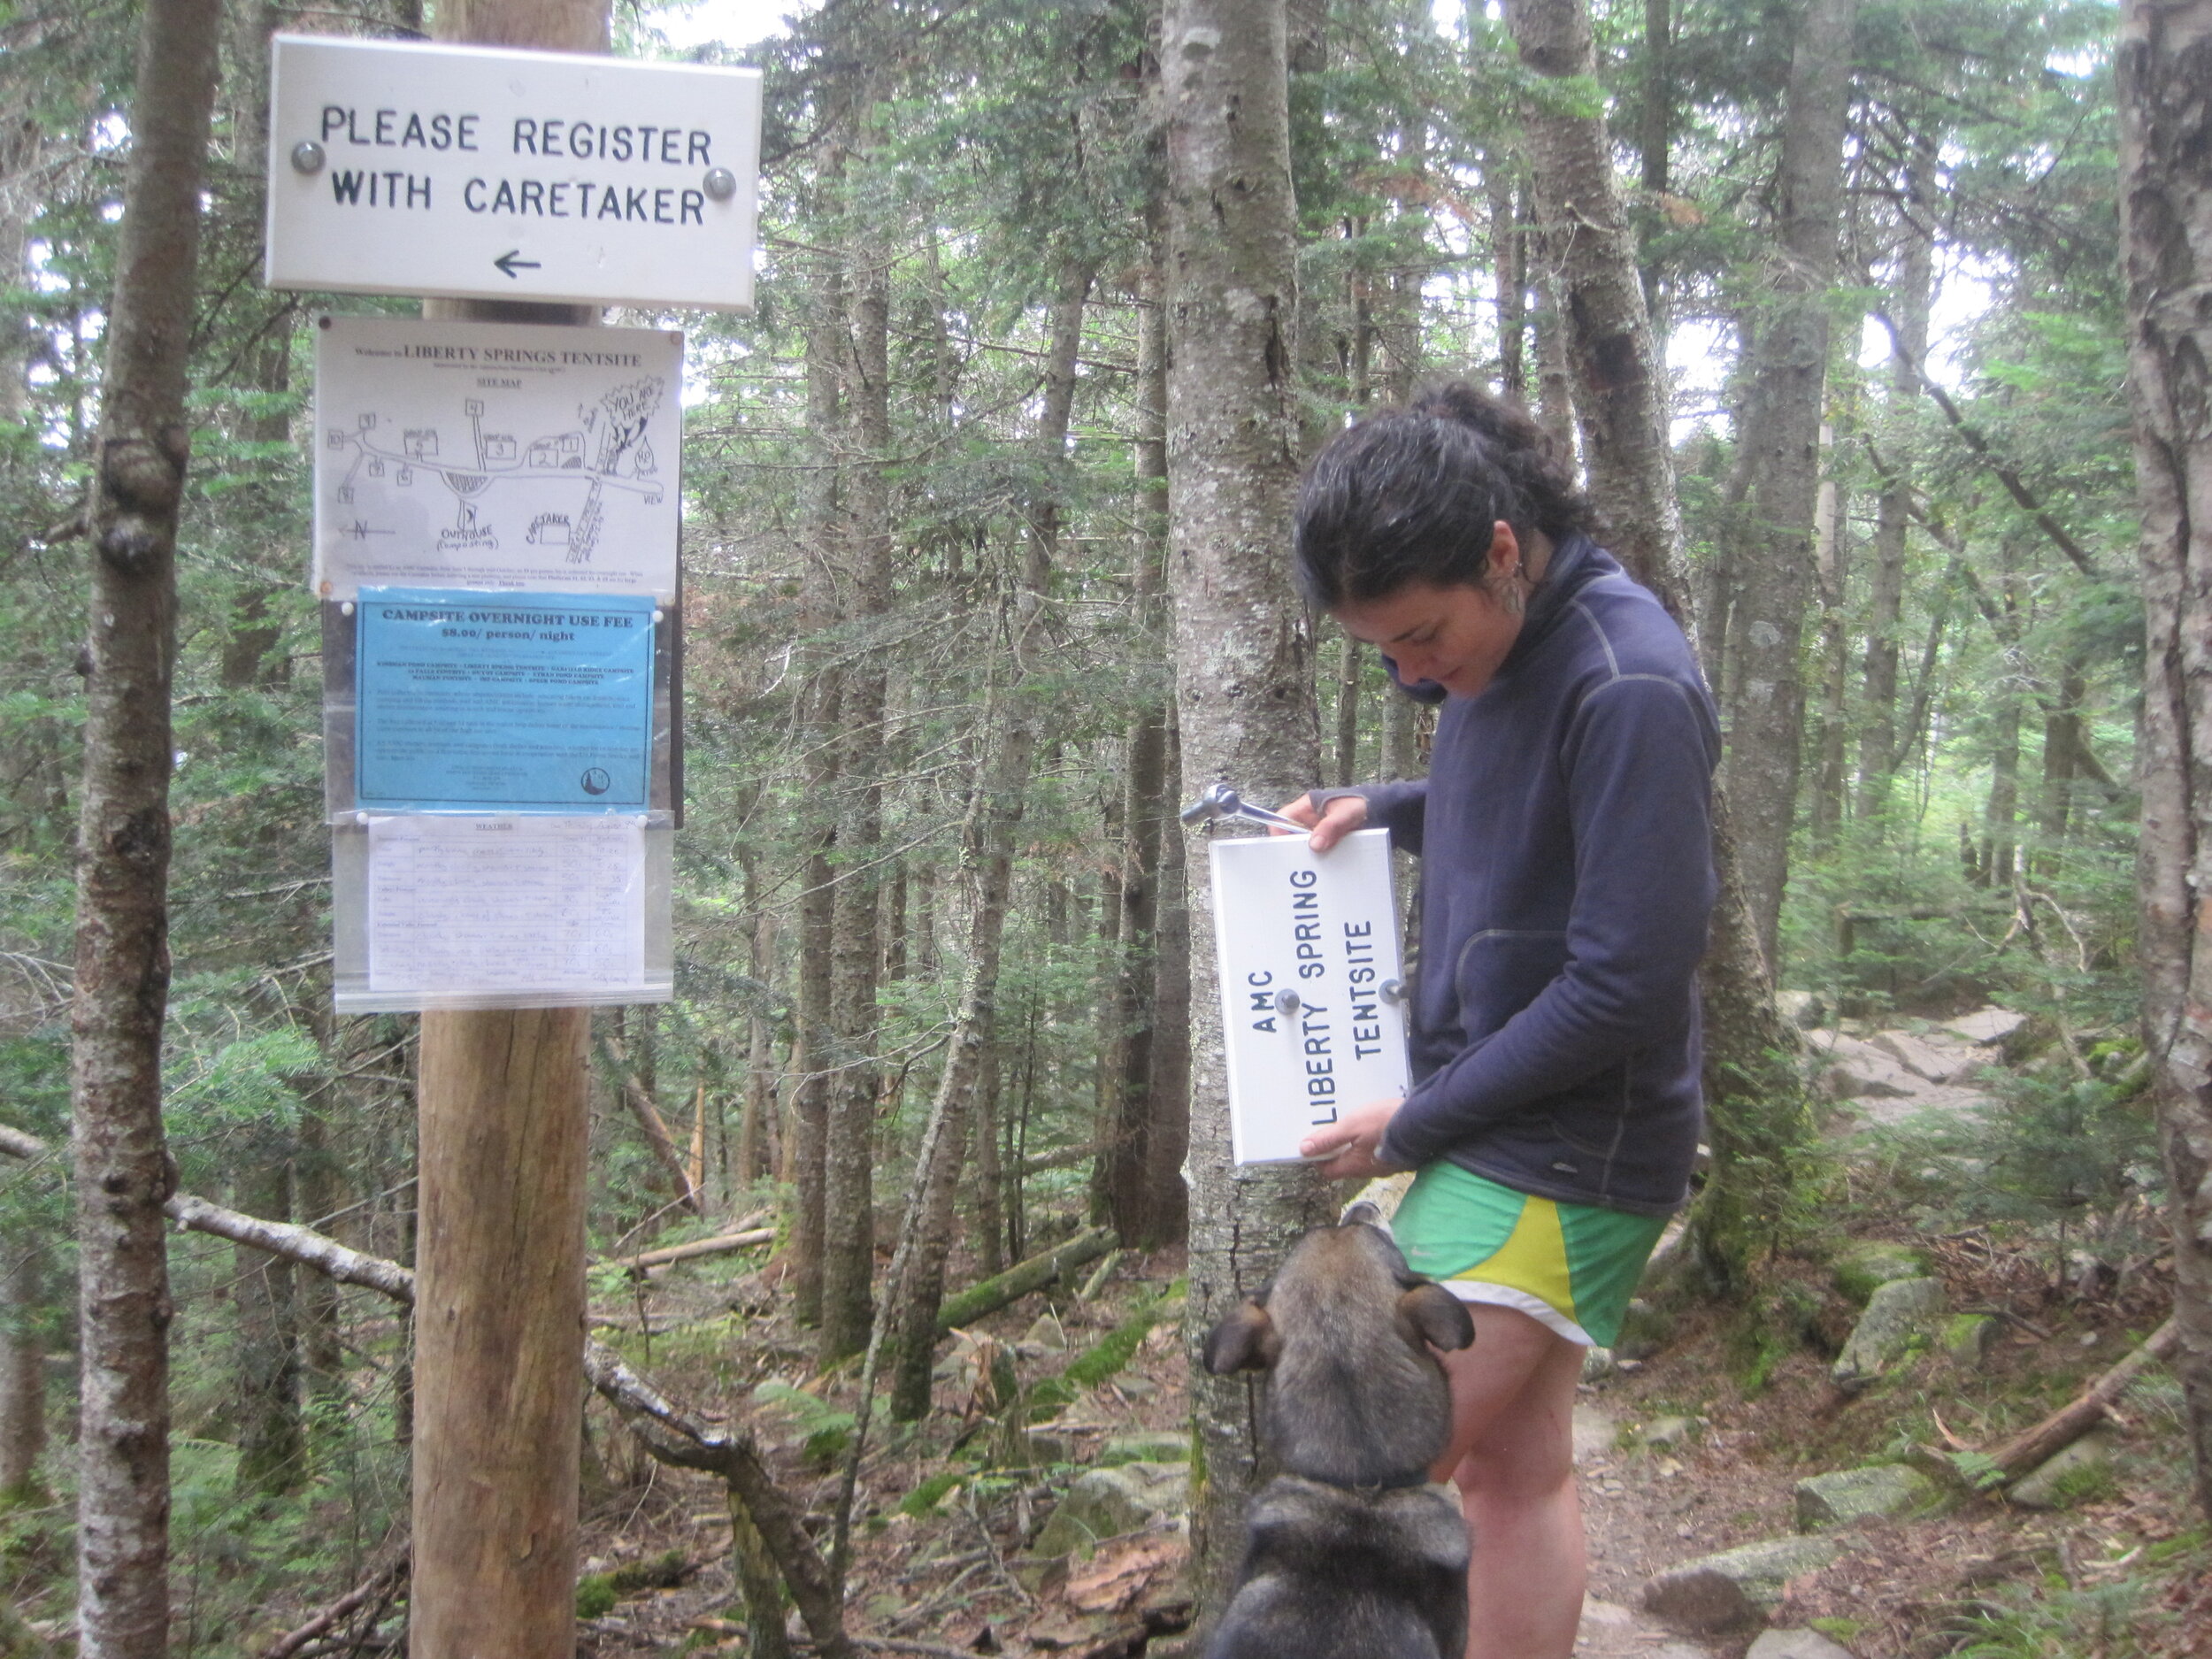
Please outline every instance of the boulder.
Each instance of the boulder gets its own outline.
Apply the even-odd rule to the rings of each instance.
[[[1064,1351],[1069,1344],[1063,1324],[1055,1314],[1048,1310],[1039,1316],[1019,1340],[1018,1348],[1034,1350],[1039,1353]]]
[[[1996,1048],[2019,1031],[2027,1022],[2026,1016],[1990,1005],[1962,1016],[1942,1022],[1941,1029],[1983,1048]]]
[[[1945,1294],[1941,1281],[1932,1277],[1893,1280],[1878,1286],[1831,1371],[1831,1380],[1847,1394],[1863,1390],[1904,1356],[1913,1344],[1944,1311]]]
[[[1628,1302],[1612,1349],[1617,1359],[1641,1361],[1657,1354],[1671,1339],[1676,1323],[1672,1315],[1650,1301],[1639,1297]]]
[[[1778,1012],[1801,1030],[1811,1032],[1819,1030],[1824,1024],[1829,1011],[1825,1001],[1818,992],[1785,989],[1775,992],[1775,1002]]]
[[[1747,1652],[1746,1659],[1855,1659],[1851,1650],[1816,1631],[1809,1629],[1769,1630],[1761,1633]]]
[[[2045,1510],[2063,1509],[2103,1487],[2109,1477],[2105,1473],[2116,1445],[2110,1431],[2098,1428],[2073,1442],[2021,1479],[2006,1491],[2007,1501],[2016,1507]]]
[[[1655,1577],[1646,1585],[1642,1601],[1647,1612],[1693,1632],[1719,1632],[1763,1620],[1781,1601],[1787,1580],[1826,1567],[1843,1555],[1842,1547],[1832,1540],[1815,1537],[1788,1537],[1759,1541],[1686,1563]]]
[[[1871,1097],[1906,1098],[1916,1094],[1927,1086],[1927,1080],[1914,1074],[1893,1056],[1868,1041],[1837,1033],[1823,1041],[1815,1050],[1823,1087],[1832,1099],[1859,1099]]]
[[[1965,1313],[1954,1316],[1945,1324],[1940,1344],[1947,1357],[1961,1366],[1978,1367],[1985,1363],[2001,1332],[2002,1321],[1991,1315]]]
[[[1883,1240],[1864,1240],[1853,1243],[1838,1255],[1833,1264],[1834,1281],[1839,1291],[1854,1303],[1863,1307],[1880,1286],[1897,1280],[1922,1278],[1928,1274],[1928,1263],[1923,1252],[1911,1246]]]
[[[1696,1419],[1682,1416],[1665,1416],[1650,1420],[1642,1426],[1640,1437],[1646,1448],[1656,1449],[1678,1449],[1699,1438],[1700,1425]]]
[[[1116,1467],[1094,1469],[1076,1479],[1041,1530],[1030,1553],[1034,1559],[1050,1559],[1089,1551],[1099,1540],[1133,1532],[1186,1510],[1188,1498],[1188,1470],[1186,1464],[1133,1461]]]
[[[1891,1055],[1911,1073],[1931,1084],[1970,1083],[1982,1067],[1991,1063],[1992,1057],[1977,1045],[1952,1033],[1938,1031],[1923,1035],[1900,1031],[1881,1032],[1870,1040],[1872,1045]]]
[[[1793,1489],[1799,1529],[1806,1532],[1824,1532],[1867,1519],[1905,1515],[1929,1506],[1938,1497],[1938,1488],[1924,1475],[1901,1463],[1835,1471],[1799,1481]]]

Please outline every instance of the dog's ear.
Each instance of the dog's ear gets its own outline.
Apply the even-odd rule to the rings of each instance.
[[[1448,1291],[1432,1282],[1424,1282],[1401,1294],[1396,1304],[1400,1328],[1411,1339],[1420,1340],[1442,1351],[1463,1349],[1473,1345],[1476,1334],[1473,1321],[1465,1303]]]
[[[1265,1308],[1256,1301],[1248,1300],[1225,1318],[1210,1332],[1202,1355],[1206,1369],[1215,1376],[1244,1370],[1265,1370],[1272,1367],[1280,1356],[1281,1340]]]

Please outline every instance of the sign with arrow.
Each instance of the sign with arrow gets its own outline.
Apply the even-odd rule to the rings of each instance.
[[[271,288],[741,311],[751,309],[761,100],[759,72],[559,54],[280,35],[273,42],[266,280]]]

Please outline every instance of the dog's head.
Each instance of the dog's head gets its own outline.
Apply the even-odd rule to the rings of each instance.
[[[1291,1471],[1341,1484],[1371,1485],[1397,1479],[1425,1468],[1440,1451],[1448,1431],[1449,1397],[1434,1351],[1465,1348],[1475,1338],[1467,1306],[1442,1287],[1412,1271],[1389,1236],[1377,1226],[1354,1222],[1311,1230],[1299,1240],[1269,1284],[1222,1320],[1207,1338],[1203,1363],[1216,1375],[1254,1370],[1275,1372],[1268,1414],[1270,1446]]]

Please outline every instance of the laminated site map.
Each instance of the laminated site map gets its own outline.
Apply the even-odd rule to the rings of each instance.
[[[648,594],[671,603],[677,592],[682,335],[677,332],[332,315],[319,319],[316,389],[314,588],[320,599],[352,600],[362,585],[534,592]]]

